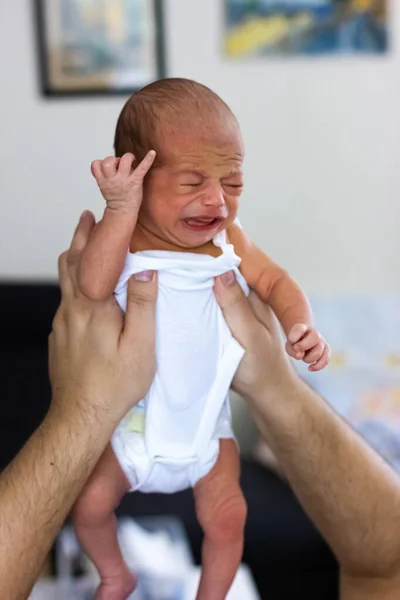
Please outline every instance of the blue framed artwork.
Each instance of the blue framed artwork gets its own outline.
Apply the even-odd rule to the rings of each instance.
[[[382,54],[388,51],[389,43],[389,0],[224,0],[224,44],[226,56],[232,59],[260,56],[276,56],[349,55]]]

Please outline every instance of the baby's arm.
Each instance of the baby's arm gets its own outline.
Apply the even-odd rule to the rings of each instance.
[[[131,154],[125,154],[122,158],[108,157],[102,161],[97,160],[92,163],[91,170],[106,201],[107,205],[102,219],[95,227],[92,235],[83,253],[78,275],[80,288],[85,295],[91,299],[98,300],[106,299],[112,294],[122,271],[132,235],[135,227],[142,198],[143,179],[154,161],[155,152],[151,150],[135,170],[131,168],[135,157]]]
[[[309,370],[316,371],[326,366],[329,358],[329,348],[318,332],[313,326],[312,312],[307,297],[298,285],[285,270],[275,263],[255,244],[251,241],[240,227],[234,224],[228,230],[228,236],[230,241],[234,246],[236,254],[242,259],[240,270],[251,288],[255,290],[264,301],[269,303],[276,315],[287,337],[286,349],[291,356],[297,359],[302,359],[310,365]]]

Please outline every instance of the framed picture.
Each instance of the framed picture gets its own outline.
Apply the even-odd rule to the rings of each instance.
[[[389,40],[389,0],[224,0],[224,37],[225,55],[232,59],[250,58],[257,56],[305,56],[328,55],[360,55],[383,54],[388,50]]]
[[[61,95],[129,94],[151,82],[165,75],[162,8],[162,0],[34,0],[34,5],[38,46],[41,89],[45,96]]]

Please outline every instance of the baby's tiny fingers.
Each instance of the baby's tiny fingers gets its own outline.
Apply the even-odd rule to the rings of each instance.
[[[140,185],[142,184],[145,176],[150,169],[155,159],[156,153],[154,150],[150,150],[134,171],[133,175],[133,179],[136,185]]]
[[[304,355],[304,352],[296,352],[294,349],[293,344],[287,341],[285,347],[286,350],[290,357],[294,358],[298,360],[299,360],[303,359]]]
[[[101,164],[102,170],[103,175],[108,178],[111,177],[115,176],[117,172],[117,158],[113,156],[109,156],[103,160]]]
[[[324,344],[321,342],[315,345],[315,346],[305,353],[304,359],[303,359],[305,363],[310,364],[316,363],[322,356],[324,351]]]
[[[329,361],[330,355],[330,349],[328,345],[327,344],[322,355],[320,359],[315,363],[309,366],[308,370],[311,372],[321,371],[324,367],[326,367]]]
[[[305,352],[311,349],[315,346],[321,341],[321,337],[319,333],[315,329],[311,329],[300,341],[295,344],[295,350],[301,351]]]
[[[101,160],[94,160],[91,164],[91,171],[92,175],[96,178],[97,181],[100,178],[102,178]]]
[[[295,344],[305,335],[308,330],[308,326],[305,324],[297,324],[292,327],[292,328],[289,333],[288,337],[288,341],[293,344]]]
[[[132,153],[125,153],[119,160],[118,169],[118,173],[123,175],[126,176],[130,175],[135,157]]]

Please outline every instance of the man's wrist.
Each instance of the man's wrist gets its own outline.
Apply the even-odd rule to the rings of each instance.
[[[90,401],[90,396],[81,392],[53,391],[52,396],[52,401],[48,415],[49,419],[62,420],[69,421],[73,427],[89,427],[99,431],[111,432],[110,436],[122,419],[124,415],[116,402],[112,402],[107,398],[102,402],[100,397],[97,395],[95,404]]]
[[[268,414],[272,417],[280,415],[289,415],[292,410],[298,412],[301,401],[302,392],[307,388],[294,370],[291,367],[277,382],[268,382],[263,386],[256,390],[246,398],[252,408],[258,413],[268,418]]]

